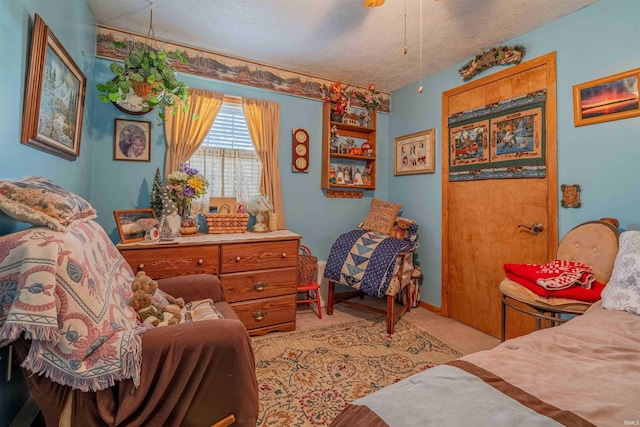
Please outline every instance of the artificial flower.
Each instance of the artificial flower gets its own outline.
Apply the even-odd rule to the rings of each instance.
[[[205,194],[209,183],[205,177],[196,169],[190,167],[186,164],[181,164],[179,170],[173,172],[168,175],[169,186],[171,199],[175,202],[178,209],[178,213],[183,217],[189,213],[192,200],[197,198]]]
[[[368,88],[366,92],[362,93],[360,92],[354,91],[355,98],[359,100],[363,107],[370,111],[375,110],[379,110],[381,106],[381,99],[378,95],[379,93],[376,89],[374,84],[371,84]]]

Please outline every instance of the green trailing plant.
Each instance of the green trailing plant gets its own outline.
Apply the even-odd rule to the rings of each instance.
[[[172,114],[176,114],[179,109],[175,106],[177,98],[183,101],[182,112],[186,113],[188,106],[186,101],[189,94],[188,87],[182,82],[177,80],[177,70],[170,64],[169,60],[180,60],[184,63],[188,62],[181,50],[171,51],[159,50],[155,51],[146,47],[145,48],[132,50],[124,60],[124,65],[118,62],[110,64],[110,70],[115,74],[115,78],[104,83],[97,84],[97,89],[100,93],[99,98],[102,102],[115,102],[124,101],[132,88],[133,84],[147,82],[150,86],[149,94],[141,98],[144,112],[158,107],[161,123],[165,118],[165,109],[169,107]],[[125,43],[115,41],[112,46],[122,49],[127,47]]]
[[[154,210],[157,218],[161,218],[163,211],[162,193],[163,191],[163,181],[160,173],[160,169],[157,168],[153,182],[152,189],[150,204],[150,208]]]

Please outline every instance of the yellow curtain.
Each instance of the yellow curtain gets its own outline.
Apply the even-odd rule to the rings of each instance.
[[[178,169],[181,163],[186,162],[194,154],[209,131],[222,105],[223,94],[195,88],[189,88],[190,95],[187,101],[188,107],[186,114],[182,114],[182,101],[177,100],[178,113],[172,115],[169,110],[166,111],[165,132],[167,147],[165,162],[165,176]],[[198,119],[194,119],[197,114]]]
[[[262,165],[262,171],[260,181],[260,190],[263,194],[268,196],[273,203],[278,222],[278,229],[286,229],[281,190],[280,172],[278,158],[279,128],[279,104],[274,102],[261,100],[243,98],[243,108],[248,129],[259,159]]]

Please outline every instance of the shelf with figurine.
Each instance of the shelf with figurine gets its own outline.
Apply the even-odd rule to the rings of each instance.
[[[364,110],[367,120],[355,124],[351,122],[338,121],[332,120],[332,111],[330,103],[325,103],[323,110],[321,189],[338,188],[356,188],[368,190],[375,189],[376,135],[376,116],[375,111]],[[354,117],[359,117],[361,112],[357,114],[357,109],[348,108],[345,117],[350,114]]]

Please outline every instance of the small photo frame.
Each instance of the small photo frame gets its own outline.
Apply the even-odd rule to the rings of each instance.
[[[114,132],[114,160],[123,161],[129,161],[150,162],[151,140],[151,122],[147,121],[143,121],[120,119],[115,119]]]
[[[144,240],[146,232],[141,224],[144,220],[157,220],[156,215],[154,210],[150,208],[145,209],[123,210],[114,211],[114,215],[120,238],[121,243],[130,243]]]
[[[407,175],[412,174],[435,173],[435,128],[399,137],[394,139],[394,175]]]
[[[35,14],[32,38],[22,128],[21,143],[69,160],[75,160],[79,155],[82,130],[86,84],[86,79],[81,70],[39,15]]]
[[[640,115],[640,104],[638,87],[640,78],[640,67],[632,70],[573,86],[574,122],[575,127],[638,116]]]
[[[562,196],[561,205],[564,208],[581,208],[581,203],[580,196],[581,190],[580,185],[576,184],[572,185],[562,184],[561,187]]]

